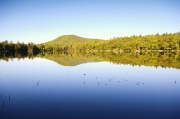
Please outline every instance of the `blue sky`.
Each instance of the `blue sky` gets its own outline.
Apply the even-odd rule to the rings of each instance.
[[[180,31],[180,0],[0,0],[0,41],[6,40],[16,42],[18,41],[27,43],[28,42],[40,43],[48,41],[54,39],[59,36],[63,35],[72,34],[84,37],[92,38],[109,39],[115,37],[119,37],[135,35],[144,35],[153,34],[160,33],[158,34],[167,33],[172,33]]]

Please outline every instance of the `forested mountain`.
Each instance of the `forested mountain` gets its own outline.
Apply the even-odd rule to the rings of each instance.
[[[161,35],[157,34],[153,35],[140,36],[142,35],[137,36],[125,37],[119,37],[108,40],[93,39],[78,37],[80,36],[71,35],[67,35],[61,36],[51,41],[45,43],[39,44],[30,43],[26,44],[17,42],[16,44],[12,42],[8,42],[7,40],[3,42],[0,42],[0,52],[21,51],[25,52],[46,51],[106,51],[111,50],[121,52],[123,51],[128,52],[141,51],[139,52],[154,51],[168,52],[173,51],[180,51],[180,32],[172,34],[173,33],[165,33]]]
[[[16,43],[5,41],[0,43],[0,58],[8,61],[7,57],[11,58],[18,57],[18,58],[25,57],[34,58],[32,57],[38,56],[46,58],[54,61],[62,65],[66,65],[66,66],[70,65],[72,66],[88,62],[107,61],[120,64],[143,65],[148,66],[152,66],[171,67],[180,69],[180,57],[179,53],[180,49],[180,33],[168,34],[167,33],[160,35],[159,34],[153,35],[139,36],[123,37],[119,37],[108,40],[104,40],[92,39],[84,38],[73,35],[67,35],[59,37],[56,39],[42,44],[38,44],[30,43],[26,44],[18,42]],[[155,52],[157,51],[161,51],[163,53]],[[58,53],[56,52],[66,52],[64,53]],[[178,53],[172,53],[173,51]]]
[[[85,38],[74,35],[64,35],[62,36],[61,36],[55,39],[45,43],[43,44],[70,44],[79,43],[83,43],[96,40],[100,40],[99,39]]]
[[[175,50],[179,50],[180,48],[180,32],[172,34],[173,33],[165,33],[161,35],[157,34],[153,35],[140,36],[142,35],[137,36],[125,37],[121,37],[113,38],[109,40],[105,40],[91,39],[83,38],[76,36],[72,35],[68,36],[69,35],[59,37],[56,39],[52,41],[39,45],[39,48],[42,50],[61,51],[65,50],[69,50],[73,51],[78,50],[84,51],[91,50],[107,50],[126,51],[161,51],[159,50],[164,51],[170,50],[169,51]]]
[[[85,38],[74,35],[64,35],[62,36],[61,36],[51,41],[44,43],[43,42],[43,46],[45,46],[44,49],[49,50],[68,50],[66,49],[72,47],[72,45],[84,43],[87,43],[93,41],[97,41],[100,39]]]

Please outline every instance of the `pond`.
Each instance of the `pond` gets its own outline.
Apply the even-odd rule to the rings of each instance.
[[[0,114],[2,119],[12,119],[16,118],[21,119],[38,119],[42,118],[63,119],[105,119],[138,119],[142,118],[155,119],[180,119],[180,70],[177,68],[168,67],[164,68],[159,66],[151,66],[114,63],[102,60],[88,60],[82,59],[83,63],[79,63],[68,65],[69,64],[63,65],[47,58],[36,57],[32,59],[26,58],[22,59],[12,58],[7,61],[3,60],[0,60],[0,93],[1,97],[0,108]],[[65,57],[64,62],[68,61]]]

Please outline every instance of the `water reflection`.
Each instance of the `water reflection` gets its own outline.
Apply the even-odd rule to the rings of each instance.
[[[10,94],[7,99],[5,94],[4,99],[2,93],[1,95],[2,106],[2,110],[5,106],[5,102],[8,100],[9,103],[11,99]]]
[[[33,56],[32,54],[30,55],[27,54],[26,58],[27,57],[30,59],[37,57],[45,58],[53,61],[63,66],[74,66],[85,63],[92,62],[100,62],[104,61],[111,62],[115,64],[125,64],[125,65],[129,64],[133,66],[142,66],[140,65],[148,66],[152,66],[156,67],[156,68],[160,66],[163,68],[175,68],[180,69],[180,54],[179,52],[175,53],[174,52],[170,53],[158,52],[146,52],[136,53],[130,52],[130,53],[110,52],[68,52],[44,52],[43,53],[37,54]],[[16,55],[10,56],[13,54],[0,53],[0,59],[8,61],[8,60],[12,60],[17,56],[19,57],[17,57],[20,61],[21,57],[23,59],[25,58],[24,54],[23,57],[22,57],[16,53]]]
[[[1,81],[0,79],[1,108],[0,113],[1,117],[10,119],[16,117],[19,119],[26,117],[30,119],[35,118],[57,118],[70,119],[74,118],[97,119],[103,118],[107,119],[118,118],[146,118],[151,117],[154,119],[163,117],[163,119],[169,119],[167,118],[175,119],[180,117],[179,111],[180,109],[180,96],[179,92],[180,88],[180,84],[176,83],[180,80],[179,70],[172,68],[159,68],[152,67],[125,65],[118,65],[107,62],[91,62],[84,64],[73,66],[63,66],[56,63],[43,57],[44,58],[34,58],[32,61],[27,58],[23,60],[14,59],[8,62],[0,61],[0,65],[3,69],[0,73]],[[72,60],[81,60],[72,55]],[[62,59],[61,54],[55,57]],[[68,53],[66,58],[69,58]],[[87,56],[87,60],[90,61],[88,58]],[[67,61],[65,61],[67,65]]]
[[[39,81],[38,80],[37,87],[39,85]]]
[[[4,101],[2,99],[2,110],[4,107]]]

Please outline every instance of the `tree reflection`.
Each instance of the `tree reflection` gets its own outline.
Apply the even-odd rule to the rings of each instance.
[[[66,66],[74,66],[85,63],[92,62],[98,62],[105,61],[110,62],[114,64],[121,64],[135,66],[153,66],[157,68],[157,67],[168,68],[175,68],[180,69],[180,53],[176,52],[178,53],[170,52],[171,53],[160,52],[135,52],[137,53],[131,52],[114,52],[112,51],[108,52],[102,51],[96,52],[54,52],[50,51],[52,52],[43,52],[35,54],[28,53],[26,54],[16,52],[12,53],[0,53],[0,60],[4,60],[8,61],[9,60],[13,60],[13,58],[23,59],[26,58],[32,59],[36,57],[45,58],[53,61],[56,62],[61,65]]]

